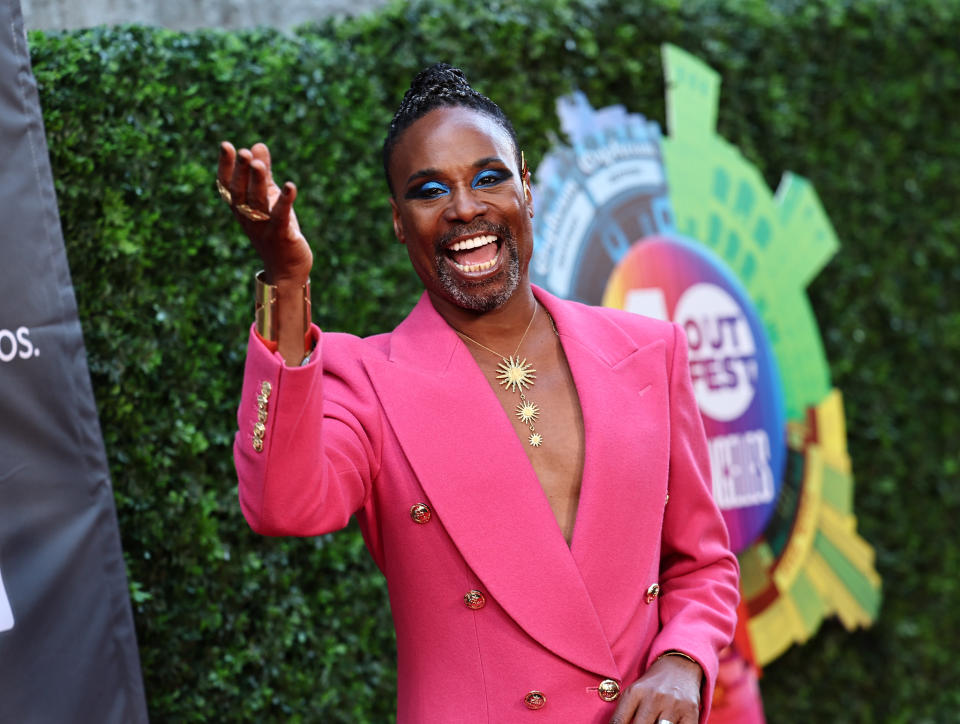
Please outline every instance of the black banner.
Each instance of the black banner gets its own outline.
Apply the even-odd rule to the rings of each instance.
[[[18,0],[0,0],[0,273],[0,614],[0,722],[127,724],[147,721],[144,693],[111,486],[58,215],[40,108]]]

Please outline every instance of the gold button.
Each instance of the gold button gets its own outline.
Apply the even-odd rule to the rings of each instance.
[[[254,437],[252,443],[253,448],[257,453],[262,452],[263,448],[263,442],[262,438]]]
[[[257,396],[258,409],[266,409],[268,402],[268,398],[265,394],[261,394]]]
[[[271,383],[267,381],[263,381],[261,385],[261,393],[265,396],[269,396],[272,389]]]
[[[650,604],[659,596],[660,592],[660,587],[658,583],[653,583],[647,590],[645,594],[645,603]]]
[[[606,679],[601,681],[598,687],[598,696],[604,701],[611,702],[617,699],[620,694],[620,685],[614,680]]]
[[[665,498],[665,506],[668,502],[669,503],[670,496],[669,492],[667,492]]]
[[[415,523],[424,524],[430,521],[432,516],[431,508],[424,503],[417,503],[410,508],[410,516]]]
[[[546,703],[546,696],[540,691],[533,690],[526,694],[524,698],[524,703],[527,708],[533,710],[538,710],[543,708]]]
[[[254,426],[253,431],[254,429],[254,436],[261,438],[265,435],[265,425],[261,422],[258,421]]]
[[[479,610],[485,606],[485,597],[480,591],[472,590],[465,594],[464,598],[465,605],[472,610]]]
[[[258,422],[263,423],[267,422],[267,410],[260,408],[258,408]]]

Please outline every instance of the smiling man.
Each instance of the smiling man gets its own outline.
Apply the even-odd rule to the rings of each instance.
[[[498,106],[471,88],[461,72],[441,63],[416,76],[391,124],[382,152],[396,232],[426,290],[418,304],[392,333],[365,338],[325,332],[310,324],[308,276],[313,257],[294,215],[295,186],[274,184],[267,148],[222,146],[217,184],[264,262],[258,278],[257,321],[251,331],[235,448],[242,510],[253,529],[267,535],[315,535],[342,528],[355,513],[369,549],[387,579],[398,644],[398,722],[557,722],[691,724],[708,716],[719,651],[733,636],[738,568],[710,491],[706,443],[689,378],[685,338],[677,326],[618,311],[588,307],[554,298],[528,281],[534,209],[527,170],[513,127]]]

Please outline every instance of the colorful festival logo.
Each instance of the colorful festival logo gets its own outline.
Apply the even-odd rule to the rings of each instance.
[[[560,296],[674,321],[684,329],[690,352],[690,371],[708,438],[714,493],[741,561],[744,626],[753,658],[762,667],[795,643],[807,640],[826,616],[836,614],[848,628],[870,625],[880,606],[880,585],[871,548],[857,533],[852,507],[853,485],[840,392],[831,386],[827,361],[805,288],[840,246],[811,183],[788,172],[773,195],[756,169],[715,131],[721,79],[713,70],[677,47],[664,46],[669,136],[663,136],[658,124],[618,106],[594,110],[582,93],[558,100],[558,115],[570,145],[552,148],[536,171],[535,255],[530,269],[534,282]]]
[[[689,349],[690,373],[709,442],[714,496],[724,516],[735,552],[744,549],[762,533],[772,514],[781,485],[786,459],[786,422],[779,370],[764,328],[746,290],[716,254],[697,243],[674,234],[649,236],[636,242],[613,269],[601,303],[649,316],[676,321],[685,331]]]

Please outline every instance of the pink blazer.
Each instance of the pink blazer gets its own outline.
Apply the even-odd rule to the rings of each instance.
[[[581,496],[571,546],[567,546],[519,439],[471,353],[424,297],[394,332],[365,339],[315,330],[319,343],[309,365],[290,369],[251,334],[235,446],[241,508],[253,530],[268,535],[316,535],[339,529],[356,513],[368,548],[387,580],[398,644],[398,723],[607,722],[616,705],[599,697],[599,683],[607,678],[628,686],[664,651],[678,649],[695,658],[706,672],[701,721],[706,720],[717,670],[717,653],[732,637],[738,593],[738,568],[710,490],[705,437],[688,374],[685,338],[677,326],[632,314],[567,302],[536,288],[534,293],[554,318],[579,394],[584,419],[586,446]]]

